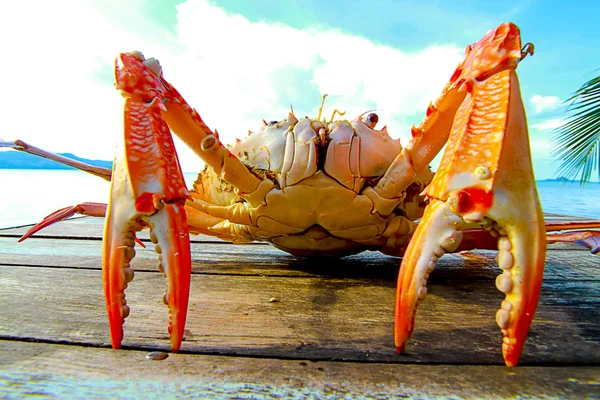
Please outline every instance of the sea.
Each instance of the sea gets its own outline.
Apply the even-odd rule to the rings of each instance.
[[[0,228],[16,227],[36,223],[52,212],[61,208],[84,202],[107,202],[110,184],[102,179],[76,170],[38,170],[0,169]],[[582,186],[577,182],[538,181],[538,190],[544,212],[600,219],[600,183],[592,183]],[[196,178],[197,173],[183,173],[189,188]]]

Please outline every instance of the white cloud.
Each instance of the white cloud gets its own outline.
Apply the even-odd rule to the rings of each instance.
[[[111,159],[114,153],[116,139],[122,128],[122,114],[123,102],[111,83],[100,80],[98,74],[111,76],[114,59],[120,50],[135,48],[140,44],[157,53],[167,49],[168,40],[161,40],[162,46],[154,42],[149,32],[158,37],[163,37],[160,28],[136,15],[129,2],[118,8],[122,15],[129,14],[131,26],[146,26],[147,30],[133,30],[113,22],[109,16],[101,13],[96,4],[86,1],[63,1],[53,2],[3,2],[0,6],[0,14],[7,17],[0,26],[2,62],[0,66],[0,74],[3,78],[3,89],[5,94],[0,101],[3,111],[3,128],[0,134],[4,139],[21,139],[48,150],[59,152],[72,152],[84,157]]]
[[[550,131],[555,129],[561,126],[565,123],[565,121],[561,119],[548,119],[535,124],[531,124],[531,128],[536,129],[543,131]]]
[[[28,2],[5,2],[0,8],[0,13],[15,16],[0,27],[0,33],[4,38],[19,37],[19,40],[3,40],[0,49],[6,57],[0,67],[5,95],[1,101],[5,114],[1,136],[7,139],[19,138],[51,151],[72,152],[84,157],[112,159],[116,140],[122,128],[122,100],[111,84],[97,79],[97,74],[109,75],[117,52],[137,49],[160,60],[166,76],[201,114],[209,126],[218,128],[224,141],[231,142],[259,124],[262,119],[270,120],[284,118],[291,103],[299,115],[316,115],[322,93],[330,94],[325,107],[328,116],[334,108],[347,111],[350,118],[370,109],[379,109],[381,123],[387,125],[392,136],[408,138],[410,125],[420,123],[419,118],[410,118],[416,113],[423,115],[428,103],[437,97],[462,56],[463,49],[452,45],[432,47],[409,53],[328,28],[295,29],[281,24],[253,23],[242,16],[228,13],[205,0],[190,0],[178,6],[178,24],[174,35],[143,16],[138,10],[144,2],[121,2],[107,14],[93,1],[36,2],[36,12],[32,13]],[[198,170],[201,164],[191,151],[178,146],[184,171]]]
[[[559,107],[561,102],[558,96],[544,96],[537,94],[530,97],[530,102],[534,107],[534,112],[539,113],[546,111],[553,110]]]

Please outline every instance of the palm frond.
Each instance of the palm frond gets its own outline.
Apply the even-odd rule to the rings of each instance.
[[[579,176],[581,184],[589,182],[593,171],[597,171],[600,181],[600,75],[585,83],[564,102],[570,103],[567,111],[575,112],[567,118],[566,123],[550,132],[551,153],[554,158],[563,161],[558,170],[559,176],[574,179]]]

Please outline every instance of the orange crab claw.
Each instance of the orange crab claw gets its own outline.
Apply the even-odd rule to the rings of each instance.
[[[170,321],[168,329],[173,353],[180,349],[182,342],[187,313],[190,283],[191,267],[190,248],[187,223],[183,205],[177,204],[165,204],[162,210],[145,218],[150,226],[152,240],[159,255],[159,269],[167,277],[165,301],[169,308]],[[135,255],[133,243],[136,224],[128,220],[124,222],[114,217],[127,208],[115,206],[114,213],[109,212],[105,229],[105,238],[103,248],[103,279],[112,346],[116,349],[120,348],[123,337],[123,324],[130,311],[126,301],[124,291],[135,274],[129,263]]]
[[[404,256],[398,281],[396,309],[395,341],[398,352],[402,352],[412,332],[417,303],[427,295],[426,282],[438,259],[447,251],[456,251],[462,238],[462,230],[479,226],[493,229],[498,235],[498,263],[503,272],[496,280],[496,287],[507,295],[496,315],[496,321],[503,334],[503,353],[506,366],[517,365],[537,305],[545,261],[546,241],[545,226],[533,174],[526,119],[521,98],[517,76],[513,68],[500,72],[472,86],[457,112],[440,167],[433,180],[423,193],[431,200]]]
[[[533,54],[533,45],[528,44],[522,50],[519,28],[511,23],[505,23],[490,31],[480,40],[467,48],[465,58],[457,67],[436,101],[430,104],[426,109],[425,116],[419,125],[411,128],[411,140],[406,147],[395,159],[384,175],[374,187],[375,193],[387,199],[397,198],[413,181],[415,176],[427,169],[434,158],[446,143],[450,149],[454,145],[448,138],[460,106],[473,91],[490,77],[504,71],[515,69],[520,61],[528,54]],[[453,164],[440,164],[441,169],[449,167]]]
[[[189,197],[168,127],[161,115],[163,108],[159,99],[152,97],[152,93],[147,90],[144,74],[133,74],[124,66],[117,65],[116,73],[117,87],[122,90],[125,97],[125,136],[114,162],[110,198],[106,216],[103,245],[103,280],[112,344],[113,348],[120,348],[123,337],[123,324],[130,311],[123,292],[134,275],[130,263],[134,256],[134,236],[137,231],[149,227],[151,240],[155,243],[155,249],[159,256],[159,270],[167,277],[165,301],[168,305],[170,318],[169,329],[172,351],[179,351],[182,341],[188,305],[191,270],[190,243],[184,204]]]

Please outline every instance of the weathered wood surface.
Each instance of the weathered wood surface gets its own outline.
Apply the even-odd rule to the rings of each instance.
[[[504,295],[495,289],[495,251],[477,251],[466,256],[445,255],[429,278],[429,294],[419,308],[415,332],[403,356],[396,355],[393,348],[393,308],[399,259],[371,252],[338,260],[326,260],[326,267],[318,267],[314,260],[294,258],[267,245],[230,245],[211,238],[194,238],[192,289],[186,339],[180,354],[159,362],[142,360],[146,350],[168,350],[167,311],[161,300],[165,282],[156,269],[156,259],[151,242],[131,262],[137,273],[126,294],[132,312],[125,325],[125,351],[110,351],[100,271],[101,219],[83,218],[63,222],[44,231],[44,237],[15,243],[25,228],[0,231],[0,395],[35,391],[52,396],[64,393],[80,379],[90,379],[76,393],[78,397],[102,396],[103,384],[125,397],[133,388],[150,393],[163,383],[167,394],[177,395],[197,388],[203,396],[283,396],[302,397],[309,393],[317,397],[354,395],[380,397],[393,394],[420,396],[451,395],[504,397],[514,395],[573,397],[600,395],[600,259],[575,246],[550,246],[540,304],[518,369],[503,368],[500,347],[501,336],[493,317]],[[128,370],[123,377],[116,370]]]
[[[155,398],[311,398],[315,399],[340,398],[382,399],[399,397],[422,398],[515,398],[579,398],[592,397],[600,384],[600,378],[597,368],[587,367],[558,368],[540,367],[521,367],[511,369],[497,366],[435,365],[399,365],[378,363],[328,362],[202,355],[172,354],[164,361],[147,361],[143,351],[114,351],[106,349],[48,344],[0,341],[0,393],[9,398],[20,398],[34,393],[38,396],[58,398]]]

